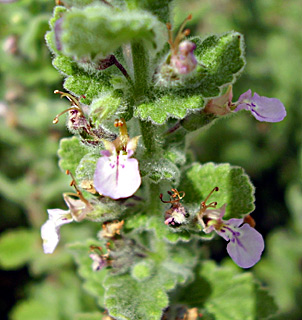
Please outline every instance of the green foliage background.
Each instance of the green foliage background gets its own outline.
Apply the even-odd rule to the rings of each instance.
[[[100,317],[95,300],[84,291],[101,294],[102,287],[96,282],[86,282],[83,290],[71,257],[62,244],[75,240],[86,239],[95,235],[94,224],[68,225],[62,231],[62,243],[53,256],[47,256],[42,252],[39,228],[46,219],[46,208],[63,207],[62,192],[66,192],[69,180],[58,168],[56,155],[60,138],[68,136],[62,120],[56,125],[51,124],[53,117],[69,105],[53,94],[53,90],[62,88],[62,78],[52,66],[50,54],[45,44],[44,35],[49,28],[48,23],[55,2],[47,0],[22,0],[14,3],[1,4],[0,23],[1,50],[0,55],[0,117],[0,146],[1,158],[0,169],[1,217],[0,264],[2,268],[0,281],[8,297],[1,303],[1,314],[6,314],[10,309],[10,319],[19,320],[34,319],[32,315],[36,313],[38,319],[88,319],[87,312],[92,320]],[[301,274],[302,222],[301,218],[302,200],[301,176],[302,162],[302,120],[301,95],[302,50],[301,25],[302,8],[299,0],[287,2],[279,0],[236,0],[232,1],[222,0],[203,1],[197,0],[175,2],[176,17],[179,24],[187,14],[194,13],[189,26],[193,35],[206,35],[235,30],[245,35],[247,65],[240,79],[234,86],[235,98],[250,88],[261,95],[279,98],[286,107],[288,116],[281,123],[273,124],[259,123],[244,112],[225,121],[218,121],[209,129],[191,135],[192,157],[201,162],[226,162],[244,167],[256,187],[256,210],[253,215],[257,222],[257,229],[266,236],[266,251],[263,258],[253,270],[259,281],[267,285],[269,291],[276,299],[280,312],[274,319],[300,319],[302,278]],[[208,264],[200,272],[214,273],[213,283],[219,304],[219,277],[228,277],[216,270],[214,265]],[[220,261],[223,257],[225,244],[221,241],[214,241],[212,256]],[[16,52],[9,46],[9,41],[16,42]],[[233,266],[229,266],[228,274],[237,274]],[[248,281],[243,279],[242,282],[249,294]],[[229,312],[238,306],[236,299]],[[81,270],[84,279],[89,270]],[[107,286],[114,286],[108,279]],[[250,277],[244,274],[239,277]]]

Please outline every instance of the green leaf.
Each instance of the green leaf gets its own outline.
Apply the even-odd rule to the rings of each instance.
[[[64,5],[66,5],[68,7],[74,7],[72,6],[79,7],[84,7],[94,2],[96,0],[64,0]]]
[[[104,314],[97,312],[93,313],[83,313],[75,315],[76,316],[72,319],[75,320],[99,320],[103,319],[104,315]]]
[[[10,319],[15,320],[38,320],[43,319],[47,320],[68,319],[73,319],[74,315],[80,312],[84,301],[88,299],[82,294],[79,281],[71,269],[65,271],[62,269],[50,278],[37,284],[31,286],[27,292],[29,296],[28,299],[21,301],[16,305],[11,314]]]
[[[103,281],[106,275],[106,270],[93,271],[92,266],[92,260],[89,256],[89,249],[91,245],[98,246],[102,244],[97,241],[89,239],[85,242],[81,243],[79,242],[71,244],[68,247],[72,252],[79,267],[78,271],[81,277],[85,280],[84,287],[87,291],[89,293],[97,298],[98,303],[100,307],[104,307],[104,292]]]
[[[190,110],[199,109],[203,107],[204,102],[201,96],[199,95],[188,96],[184,97],[175,95],[165,95],[161,97],[158,97],[155,101],[142,104],[138,106],[135,110],[134,115],[144,120],[150,120],[157,124],[163,124],[170,117],[181,119],[185,117]]]
[[[178,231],[176,228],[174,229],[164,224],[164,215],[163,213],[161,217],[155,216],[150,217],[146,226],[146,228],[151,229],[149,230],[154,230],[155,233],[157,238],[165,240],[171,243],[175,243],[179,241],[183,241],[187,242],[191,239],[191,235],[188,231],[184,230]]]
[[[162,310],[168,305],[168,297],[164,290],[158,286],[158,282],[156,278],[152,278],[146,281],[135,281],[130,275],[126,274],[125,275],[117,276],[108,275],[103,283],[106,290],[105,297],[105,304],[111,316],[120,320],[159,320],[162,314]]]
[[[67,10],[65,7],[61,6],[57,6],[54,8],[53,17],[49,20],[49,24],[52,30],[46,33],[45,38],[47,44],[51,52],[55,53],[56,54],[60,54],[60,53],[57,49],[55,38],[54,29],[56,21],[62,17]]]
[[[210,293],[204,304],[205,309],[214,315],[216,320],[254,320],[254,285],[252,275],[251,273],[238,274],[231,269],[224,267],[220,268],[215,266],[213,262],[208,261],[203,264],[200,275],[210,284]]]
[[[32,299],[28,299],[30,300],[23,301],[16,306],[13,310],[11,317],[12,320],[42,320],[40,319],[47,320],[57,320],[58,318],[58,313],[56,309],[48,306],[44,303],[41,303],[41,301]]]
[[[256,314],[255,320],[262,320],[271,319],[270,317],[275,314],[278,310],[277,306],[273,298],[269,293],[267,289],[262,288],[259,284],[255,283],[256,294],[255,314]]]
[[[128,11],[118,11],[108,6],[95,4],[82,9],[73,8],[64,15],[64,19],[62,27],[62,34],[61,38],[63,51],[67,56],[76,56],[77,58],[88,57],[93,58],[100,55],[104,57],[113,52],[123,44],[133,41],[138,41],[143,42],[151,49],[160,50],[166,41],[166,29],[164,24],[158,21],[156,17],[144,11],[138,11],[134,10]]]
[[[65,138],[60,141],[60,147],[58,151],[59,159],[60,157],[59,164],[60,168],[64,171],[69,170],[74,174],[81,160],[88,151],[88,149],[83,145],[82,145],[77,137],[74,137],[70,138]]]
[[[205,97],[214,97],[220,95],[220,87],[234,82],[239,75],[243,70],[245,64],[244,53],[244,43],[243,36],[237,32],[231,31],[219,36],[217,35],[213,35],[203,40],[199,37],[195,37],[190,40],[196,43],[196,49],[194,53],[198,61],[206,67],[197,66],[197,74],[186,83],[187,86],[195,86],[194,94],[198,92]]]
[[[74,75],[79,73],[80,71],[78,66],[76,62],[74,62],[71,58],[61,55],[59,55],[55,57],[52,62],[53,65],[57,70],[65,75]]]
[[[179,182],[180,177],[180,173],[178,168],[174,163],[167,159],[159,159],[161,160],[152,159],[152,162],[149,157],[148,159],[140,160],[140,168],[141,174],[143,177],[145,176],[149,178],[153,183],[158,183],[163,180],[171,181],[173,184],[177,185]]]
[[[128,275],[115,276],[108,274],[104,282],[104,287],[106,288],[105,299],[105,303],[111,316],[118,319],[160,319],[162,309],[166,307],[168,302],[166,291],[171,290],[179,283],[183,283],[189,279],[192,279],[193,275],[192,270],[196,263],[198,255],[194,255],[191,249],[181,245],[174,247],[158,242],[154,245],[154,251],[149,253],[149,257],[134,265],[130,274],[135,277],[133,278]]]
[[[217,165],[213,163],[209,163],[202,165],[195,163],[190,166],[183,174],[179,188],[180,191],[185,191],[186,195],[183,202],[192,203],[201,203],[215,187],[219,187],[219,191],[213,193],[208,202],[217,202],[217,208],[221,207],[225,203],[227,204],[225,216],[226,219],[235,218],[239,218],[250,213],[255,209],[254,202],[254,188],[249,178],[241,167],[233,166],[226,164]]]
[[[37,251],[38,241],[40,238],[38,233],[30,230],[21,228],[16,230],[8,230],[4,232],[1,236],[0,241],[0,264],[3,269],[16,269],[21,267],[32,259],[36,255]]]
[[[296,300],[300,296],[302,284],[302,277],[300,268],[301,264],[302,248],[302,235],[298,235],[292,230],[279,230],[270,234],[266,242],[268,256],[262,259],[261,263],[255,266],[255,271],[259,278],[264,280],[268,284],[272,294],[276,300],[277,304],[282,312],[288,312],[297,309],[301,314],[301,307],[297,305]],[[283,278],[282,274],[286,275]]]
[[[117,92],[106,92],[106,91],[101,93],[97,98],[93,100],[92,104],[90,106],[90,116],[93,123],[97,128],[104,120],[105,120],[111,117],[115,114],[119,107],[121,108],[122,98]]]
[[[81,159],[79,164],[75,172],[76,174],[76,178],[81,181],[87,180],[89,181],[93,181],[94,179],[94,172],[95,174],[97,160],[100,158],[100,154],[97,154],[93,152],[89,152],[91,153],[88,153]]]
[[[103,90],[108,90],[108,85],[104,77],[103,78],[100,74],[98,78],[98,76],[93,76],[86,74],[77,74],[66,78],[64,84],[64,88],[72,93],[77,96],[86,96],[83,99],[83,103],[87,105],[91,103],[93,99],[99,96],[100,92],[105,91]]]
[[[159,20],[165,23],[170,20],[170,8],[169,4],[174,0],[162,0],[158,1],[150,0],[141,0],[134,3],[137,5],[141,8],[147,11],[151,12],[159,18]],[[129,6],[130,1],[126,0],[126,3],[127,1]]]

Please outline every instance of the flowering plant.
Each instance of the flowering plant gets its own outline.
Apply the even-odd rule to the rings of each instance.
[[[214,272],[220,275],[225,271],[210,261],[211,240],[215,238],[215,233],[228,241],[227,251],[234,263],[243,268],[250,268],[260,260],[264,245],[263,237],[255,228],[251,214],[255,208],[254,188],[244,169],[228,164],[200,163],[192,161],[188,154],[186,136],[192,131],[206,128],[225,115],[234,115],[242,109],[250,111],[257,121],[280,122],[286,115],[285,107],[278,99],[262,97],[255,93],[252,97],[251,90],[241,94],[237,102],[233,102],[232,86],[245,67],[243,35],[233,31],[218,35],[211,35],[204,39],[198,36],[189,37],[190,31],[184,27],[191,17],[185,18],[174,41],[170,15],[170,1],[130,1],[90,1],[80,4],[76,1],[65,1],[56,7],[50,23],[51,29],[45,37],[54,57],[53,65],[65,76],[64,88],[71,93],[58,92],[72,103],[66,111],[68,128],[74,137],[62,139],[59,151],[61,169],[76,174],[71,183],[76,189],[75,199],[68,195],[63,196],[69,210],[48,209],[49,218],[41,230],[44,253],[54,253],[60,237],[59,228],[68,222],[88,220],[95,222],[99,230],[94,238],[70,245],[86,283],[93,282],[94,288],[91,293],[98,298],[99,307],[106,312],[108,319],[215,319],[225,320],[222,309],[236,316],[231,319],[264,319],[259,310],[255,311],[256,297],[261,291],[250,275],[248,283],[244,282],[245,275],[232,266],[228,270],[230,286],[234,286],[238,297],[245,291],[249,292],[247,308],[234,313],[235,306],[219,294],[220,288],[219,277],[213,277]],[[210,190],[218,191],[213,202],[206,204]],[[197,301],[189,301],[192,288],[197,292]],[[163,200],[163,193],[168,191],[170,200]],[[270,300],[269,294],[265,293],[263,301]],[[206,293],[206,283],[213,292]],[[161,202],[170,204],[170,208],[164,207]],[[58,122],[59,113],[54,122]]]

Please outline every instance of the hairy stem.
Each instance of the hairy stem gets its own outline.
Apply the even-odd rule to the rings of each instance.
[[[131,46],[132,50],[132,54],[134,74],[134,98],[136,105],[142,102],[148,91],[149,69],[148,67],[149,63],[149,59],[148,54],[142,43],[137,42],[133,42]]]

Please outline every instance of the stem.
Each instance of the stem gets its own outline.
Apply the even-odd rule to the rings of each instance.
[[[146,95],[148,88],[148,84],[149,72],[148,68],[149,60],[148,55],[142,43],[133,42],[131,46],[132,50],[132,54],[134,74],[134,99],[137,104],[141,103]]]
[[[163,212],[163,208],[161,207],[161,203],[159,198],[160,192],[160,185],[158,184],[153,183],[149,183],[149,201],[148,205],[150,209],[151,207],[153,211],[155,215],[156,215]]]
[[[152,122],[144,121],[140,120],[140,125],[143,143],[144,143],[146,150],[147,151],[145,151],[147,155],[153,157],[151,158],[155,158],[155,155],[158,154],[161,149],[159,144],[156,130],[156,126],[151,123]]]

